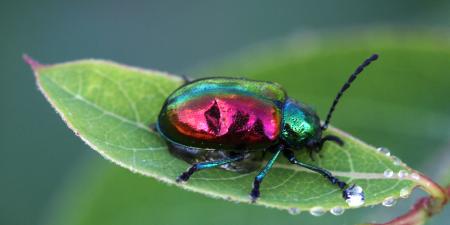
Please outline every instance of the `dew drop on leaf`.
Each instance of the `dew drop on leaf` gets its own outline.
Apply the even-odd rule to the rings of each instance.
[[[289,208],[288,211],[291,215],[297,215],[301,213],[301,210],[298,208],[292,207],[294,208]]]
[[[335,206],[337,207],[333,207],[330,211],[330,213],[336,216],[342,215],[344,213],[345,209],[339,206]]]
[[[394,173],[391,169],[386,169],[384,172],[384,177],[389,178],[393,177]]]
[[[400,191],[400,197],[403,198],[408,198],[410,194],[410,189],[406,187],[404,189],[403,187]]]
[[[316,216],[322,216],[325,212],[325,210],[321,207],[315,207],[311,208],[309,212],[310,212],[311,215]]]
[[[378,149],[377,147],[377,151],[387,156],[390,156],[390,150],[387,148],[383,147],[379,147]]]
[[[400,170],[398,173],[398,177],[401,179],[406,178],[408,176],[408,172],[405,170]]]
[[[391,206],[395,205],[396,201],[395,198],[391,197],[389,197],[385,199],[382,203],[382,205],[388,207],[393,207]]]
[[[343,196],[345,200],[350,207],[358,207],[363,205],[364,203],[365,198],[363,190],[360,186],[354,185],[351,186],[343,191]]]
[[[412,173],[411,176],[412,179],[416,180],[420,180],[420,178],[419,174],[415,173]]]
[[[393,156],[390,158],[393,160],[393,164],[397,166],[401,165],[402,163],[402,162],[398,157],[394,156]]]

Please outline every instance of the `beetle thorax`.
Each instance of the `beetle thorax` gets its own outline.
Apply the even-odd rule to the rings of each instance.
[[[320,141],[322,134],[320,126],[320,120],[315,111],[310,107],[304,104],[296,102],[288,98],[283,108],[283,121],[281,134],[281,138],[290,146],[294,148],[299,148],[307,146]]]

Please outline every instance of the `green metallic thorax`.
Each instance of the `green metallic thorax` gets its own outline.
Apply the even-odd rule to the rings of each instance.
[[[316,141],[320,140],[321,136],[320,120],[314,110],[308,106],[301,103],[297,103],[290,99],[289,99],[284,103],[283,114],[283,121],[281,134],[281,138],[292,147],[296,147],[299,148],[305,145],[309,141]]]

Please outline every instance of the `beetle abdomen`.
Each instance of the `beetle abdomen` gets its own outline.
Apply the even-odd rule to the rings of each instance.
[[[280,134],[282,113],[281,106],[285,100],[285,93],[278,85],[271,83],[229,78],[216,78],[214,79],[204,79],[186,85],[175,91],[167,100],[160,114],[158,125],[159,131],[170,141],[187,146],[205,149],[230,150],[248,150],[263,149],[276,142]]]

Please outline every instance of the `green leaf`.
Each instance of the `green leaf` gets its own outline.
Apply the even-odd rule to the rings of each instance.
[[[55,109],[59,112],[70,128],[90,146],[106,158],[132,171],[170,183],[175,185],[175,178],[188,167],[188,164],[171,156],[167,151],[163,140],[148,127],[155,122],[163,101],[173,90],[182,84],[182,79],[160,72],[133,68],[106,61],[96,60],[85,60],[46,66],[27,59],[34,69],[39,87]],[[410,176],[403,179],[398,176],[399,171],[412,172],[408,167],[379,152],[373,147],[362,142],[332,127],[329,132],[342,138],[346,143],[343,148],[333,144],[327,144],[322,151],[324,157],[312,162],[304,151],[297,157],[305,162],[315,164],[327,169],[348,183],[356,183],[364,188],[366,195],[366,206],[378,204],[388,197],[399,198],[401,189],[410,191],[417,185]],[[278,160],[261,187],[262,196],[256,204],[283,209],[293,209],[308,210],[314,207],[320,207],[327,210],[337,206],[347,208],[348,206],[342,198],[340,190],[326,181],[322,176],[291,165],[285,160]],[[217,169],[196,173],[188,183],[179,186],[189,190],[234,201],[249,202],[248,194],[256,172],[247,174],[238,174]],[[384,175],[385,170],[391,170],[395,173],[390,178]]]

